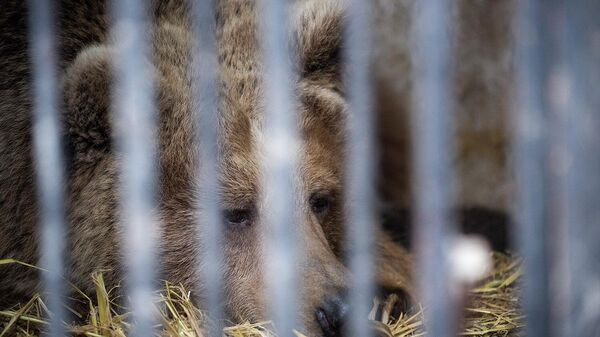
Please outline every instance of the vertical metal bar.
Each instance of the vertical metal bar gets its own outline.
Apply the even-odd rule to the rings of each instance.
[[[548,202],[547,144],[546,129],[548,124],[546,109],[544,102],[544,65],[541,60],[544,53],[542,46],[542,15],[539,0],[526,0],[517,2],[516,28],[517,48],[516,78],[517,82],[517,104],[513,117],[515,167],[516,171],[517,193],[515,206],[516,216],[515,240],[524,259],[523,295],[524,303],[524,311],[527,318],[526,332],[528,336],[549,336],[548,268],[547,233],[548,212],[547,208]]]
[[[372,42],[370,30],[371,6],[368,1],[352,0],[348,2],[345,37],[346,81],[349,104],[348,134],[346,165],[346,180],[347,190],[345,198],[345,210],[348,232],[348,259],[352,277],[350,285],[349,298],[350,314],[347,335],[361,337],[373,335],[367,320],[374,293],[373,279],[374,281],[373,254],[375,217],[374,213],[375,179],[374,171],[377,158],[374,143],[374,114],[372,102],[372,89],[370,73],[370,47]]]
[[[133,323],[132,336],[143,337],[152,336],[155,312],[153,294],[156,274],[155,254],[157,227],[155,208],[156,187],[155,140],[155,112],[151,68],[151,45],[148,38],[150,29],[147,2],[142,0],[119,0],[112,3],[112,16],[114,23],[112,34],[115,40],[116,51],[114,65],[116,82],[114,84],[113,103],[116,137],[121,176],[121,219],[123,226],[123,248],[127,278],[126,287],[131,305]]]
[[[593,0],[570,0],[564,2],[566,18],[566,28],[564,48],[565,54],[565,72],[555,82],[552,98],[564,101],[565,108],[562,128],[565,132],[565,149],[563,160],[558,162],[565,178],[565,196],[566,212],[565,221],[569,226],[568,241],[570,270],[569,305],[567,330],[563,336],[600,336],[600,249],[597,242],[600,237],[600,209],[599,204],[600,184],[600,94],[598,90],[600,83],[600,2]]]
[[[201,191],[198,207],[200,215],[198,233],[202,249],[199,268],[199,278],[206,293],[203,308],[207,311],[208,315],[214,323],[209,332],[209,336],[221,336],[223,327],[222,284],[222,276],[221,272],[223,263],[222,237],[223,233],[221,215],[219,206],[218,145],[218,128],[217,93],[216,88],[218,64],[216,54],[216,22],[214,0],[205,0],[192,2],[192,25],[196,39],[192,53],[193,57],[192,72],[195,106],[198,110],[196,124],[196,134],[197,140],[200,145],[200,154],[198,166]]]
[[[566,148],[566,114],[565,87],[567,80],[565,70],[566,37],[565,22],[565,0],[544,1],[528,0],[517,3],[516,31],[517,45],[516,69],[517,73],[517,105],[513,114],[514,148],[517,188],[515,241],[524,259],[523,294],[523,307],[527,322],[525,330],[528,336],[551,336],[570,335],[567,328],[569,271],[568,266],[568,206],[564,162],[569,155]]]
[[[63,305],[65,297],[65,282],[63,278],[64,269],[65,237],[64,189],[65,185],[61,138],[58,103],[57,59],[55,37],[55,13],[54,2],[49,0],[29,1],[29,35],[33,82],[33,105],[32,116],[34,151],[38,192],[41,248],[40,253],[41,266],[47,270],[42,275],[47,304],[51,314],[48,335],[52,337],[65,336],[64,322],[66,315]]]
[[[260,12],[263,16],[260,24],[262,36],[263,63],[265,67],[265,129],[264,149],[265,153],[262,185],[263,201],[269,205],[267,209],[262,210],[268,233],[266,252],[267,271],[266,275],[269,303],[269,312],[279,336],[293,336],[293,330],[297,321],[297,297],[296,258],[297,254],[296,233],[297,214],[295,210],[296,199],[294,195],[297,190],[294,180],[297,164],[297,153],[299,149],[297,135],[297,126],[293,90],[292,56],[288,30],[288,14],[289,2],[280,0],[262,0]]]
[[[415,232],[420,270],[419,277],[419,291],[425,306],[426,316],[425,326],[428,335],[436,337],[455,336],[456,332],[455,301],[450,297],[449,288],[450,283],[448,258],[450,240],[449,236],[455,232],[454,225],[450,219],[449,202],[451,190],[450,141],[452,102],[450,95],[451,63],[450,53],[451,49],[450,1],[424,0],[417,5],[414,15],[414,43],[412,58],[414,65],[413,82],[415,86],[413,109],[412,142],[414,147],[413,186],[416,204]]]

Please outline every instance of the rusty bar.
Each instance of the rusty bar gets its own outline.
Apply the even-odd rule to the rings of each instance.
[[[294,181],[297,165],[297,155],[298,147],[296,113],[294,107],[293,81],[291,44],[289,40],[288,23],[289,2],[280,0],[262,0],[260,3],[262,43],[262,60],[264,65],[265,103],[264,138],[263,147],[264,155],[262,188],[263,202],[269,209],[262,209],[267,232],[266,249],[266,268],[265,280],[267,284],[269,304],[268,312],[273,321],[278,336],[294,336],[293,331],[297,321],[297,275],[296,264],[297,251],[296,235],[297,213],[295,209],[296,199],[294,195],[297,190]]]
[[[66,335],[63,323],[67,317],[63,304],[65,297],[65,281],[63,277],[66,238],[64,199],[65,186],[64,165],[62,150],[61,132],[58,97],[57,62],[55,26],[55,11],[54,2],[49,0],[29,1],[29,36],[33,83],[33,102],[32,117],[35,166],[38,190],[40,229],[40,266],[48,271],[41,273],[46,302],[50,312],[50,325],[46,336],[57,337]]]
[[[372,98],[372,86],[370,72],[370,55],[372,40],[369,22],[371,15],[371,6],[369,2],[360,0],[348,1],[344,54],[346,62],[346,82],[349,105],[348,132],[346,167],[346,177],[347,190],[345,198],[345,210],[348,232],[348,260],[352,277],[350,282],[349,297],[350,315],[346,333],[351,336],[372,336],[372,332],[367,319],[372,303],[374,293],[373,258],[374,231],[375,217],[374,213],[376,149],[374,143],[374,131],[375,123]]]
[[[426,315],[425,325],[428,336],[439,337],[456,335],[458,312],[455,301],[450,297],[449,286],[451,281],[448,259],[450,237],[455,231],[449,212],[452,172],[450,161],[450,145],[452,105],[450,85],[451,75],[451,24],[450,20],[451,1],[425,0],[415,6],[412,59],[414,63],[413,84],[414,82],[412,139],[414,156],[412,169],[415,198],[415,241],[418,247],[419,285],[420,298],[424,304]]]
[[[154,289],[156,278],[155,248],[157,244],[158,225],[155,212],[156,192],[155,120],[156,116],[151,70],[151,54],[149,14],[146,0],[119,0],[112,2],[112,18],[114,22],[111,33],[115,41],[115,58],[114,62],[115,80],[113,94],[114,99],[113,104],[115,135],[120,168],[121,198],[120,212],[123,229],[123,252],[125,259],[124,264],[126,272],[126,288],[131,307],[133,324],[131,335],[138,337],[152,336],[154,332],[153,326],[155,322]]]
[[[222,267],[224,263],[223,259],[222,240],[223,231],[219,200],[218,133],[218,100],[216,88],[218,72],[218,64],[216,54],[216,41],[215,37],[216,29],[215,5],[214,0],[193,1],[191,19],[196,39],[192,54],[193,58],[192,70],[195,106],[197,110],[196,131],[197,141],[200,147],[199,168],[199,184],[201,191],[198,203],[199,215],[198,239],[202,248],[198,272],[203,291],[204,302],[202,306],[207,312],[214,324],[209,332],[210,336],[221,336],[223,325],[223,283]]]

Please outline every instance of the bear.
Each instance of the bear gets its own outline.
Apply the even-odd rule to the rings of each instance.
[[[514,33],[513,24],[516,4],[515,0],[485,1],[458,0],[451,3],[452,45],[449,54],[451,65],[451,106],[447,112],[452,114],[450,129],[452,138],[447,150],[451,151],[453,187],[452,203],[457,227],[464,233],[481,235],[488,239],[493,249],[501,251],[512,249],[509,233],[515,197],[515,182],[512,169],[511,130],[510,112],[514,105]],[[410,246],[412,228],[411,211],[414,192],[411,185],[411,160],[413,148],[410,137],[411,117],[414,105],[412,99],[415,78],[412,73],[411,49],[415,42],[411,36],[414,23],[414,14],[422,3],[417,0],[373,0],[373,42],[372,69],[378,125],[377,135],[380,152],[379,191],[385,226],[406,246]]]
[[[109,32],[108,6],[105,1],[62,0],[57,3],[59,64],[62,104],[61,115],[67,158],[66,201],[68,253],[66,277],[88,295],[94,291],[90,276],[94,271],[105,270],[104,278],[109,285],[116,285],[123,277],[123,259],[118,216],[119,194],[118,158],[115,154],[111,113],[112,60],[115,50]],[[311,336],[340,334],[341,326],[325,326],[314,314],[328,300],[340,295],[349,285],[349,272],[344,259],[347,252],[343,214],[344,170],[344,120],[348,109],[344,94],[340,54],[342,42],[344,9],[337,1],[306,0],[292,5],[292,40],[297,58],[298,77],[294,83],[298,102],[298,129],[303,145],[300,151],[302,198],[298,203],[304,220],[297,224],[303,262],[299,267],[303,277],[299,309],[304,333]],[[262,70],[266,66],[260,62],[260,45],[256,3],[252,0],[218,0],[216,4],[216,31],[219,68],[218,94],[220,194],[224,228],[224,299],[226,318],[233,323],[266,319],[261,244],[262,211],[270,206],[260,204],[260,151],[256,145],[263,127]],[[193,235],[198,217],[195,208],[198,193],[196,160],[198,156],[194,125],[196,110],[192,100],[191,79],[198,74],[190,74],[192,34],[189,17],[190,4],[183,0],[154,0],[151,4],[152,22],[150,32],[157,106],[158,188],[157,214],[160,220],[158,256],[162,279],[193,289],[202,282],[195,270],[199,247]],[[27,9],[24,1],[10,0],[5,2],[0,18],[0,105],[0,258],[10,258],[33,264],[38,262],[38,207],[35,195],[31,132],[31,70],[27,45]],[[412,295],[410,254],[387,236],[375,222],[375,277],[378,288],[399,294],[408,300]],[[19,265],[2,266],[0,281],[0,304],[6,305],[29,296],[40,289],[39,273]],[[341,317],[327,317],[328,322],[339,322]],[[332,310],[326,315],[337,315],[343,310]]]

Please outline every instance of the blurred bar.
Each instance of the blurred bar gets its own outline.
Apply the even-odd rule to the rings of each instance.
[[[64,195],[65,183],[60,121],[58,105],[58,95],[57,60],[54,1],[50,0],[29,1],[29,36],[33,83],[33,102],[32,117],[34,154],[38,191],[40,231],[40,266],[48,271],[41,273],[46,303],[50,312],[50,324],[46,335],[52,337],[67,336],[63,323],[66,319],[66,312],[64,308],[65,292],[64,268],[66,227],[65,222]]]
[[[427,319],[425,325],[427,335],[432,337],[455,336],[457,332],[457,321],[460,317],[460,308],[456,307],[458,299],[451,297],[450,290],[451,281],[448,260],[451,236],[456,234],[450,211],[450,202],[453,173],[450,163],[451,157],[451,141],[453,106],[451,96],[451,43],[452,39],[451,16],[451,1],[423,0],[416,5],[413,15],[414,28],[413,37],[414,41],[412,59],[414,65],[413,70],[414,95],[412,121],[412,140],[414,157],[412,173],[415,198],[415,238],[419,270],[418,278],[420,299],[423,301]]]
[[[564,2],[566,25],[564,42],[565,70],[553,85],[552,99],[558,99],[560,104],[564,103],[565,108],[560,126],[552,132],[565,132],[565,152],[558,164],[565,177],[565,221],[568,225],[569,275],[569,286],[568,322],[565,326],[562,336],[577,337],[600,336],[600,246],[598,242],[600,235],[600,72],[600,2],[593,0],[570,0]]]
[[[191,20],[196,40],[192,52],[193,58],[192,63],[193,93],[197,110],[196,131],[197,141],[200,145],[199,170],[199,177],[201,189],[198,207],[200,216],[198,226],[198,239],[202,248],[198,269],[200,281],[204,292],[202,307],[214,323],[210,328],[209,336],[221,336],[223,325],[223,282],[221,271],[224,263],[223,258],[222,242],[223,238],[222,221],[219,205],[218,110],[218,100],[216,88],[219,67],[216,55],[216,43],[215,39],[216,27],[215,7],[214,0],[192,1],[192,11]]]
[[[348,131],[346,165],[346,197],[345,216],[348,228],[348,259],[352,277],[350,285],[349,298],[350,314],[346,334],[350,336],[363,337],[374,335],[367,318],[373,302],[374,288],[374,276],[373,257],[375,216],[374,211],[375,189],[375,164],[377,160],[374,134],[375,122],[372,98],[372,88],[370,68],[370,56],[372,40],[370,29],[371,6],[368,1],[352,0],[348,2],[345,43],[346,77],[345,82],[349,103]]]
[[[156,112],[154,104],[153,80],[152,76],[149,14],[148,2],[141,0],[114,0],[112,4],[112,18],[114,22],[111,33],[115,41],[116,51],[114,65],[116,82],[114,83],[113,104],[117,148],[121,175],[121,219],[123,226],[123,251],[126,274],[126,289],[131,303],[133,327],[130,336],[146,337],[154,335],[155,312],[153,291],[157,276],[154,250],[157,245],[158,224],[155,212],[156,185],[157,181],[156,171],[155,140],[155,126]]]
[[[548,241],[552,209],[550,205],[558,199],[550,194],[551,190],[558,194],[560,186],[552,183],[552,176],[548,167],[551,144],[548,135],[551,116],[545,94],[548,72],[553,70],[552,50],[548,50],[554,43],[550,34],[556,35],[556,27],[547,27],[546,16],[550,15],[551,2],[545,3],[538,0],[518,1],[515,21],[516,35],[516,85],[517,91],[515,111],[512,116],[514,135],[513,141],[516,184],[517,193],[515,203],[516,225],[514,233],[514,240],[524,260],[523,293],[523,308],[527,321],[525,329],[527,336],[550,336],[550,314],[549,283],[550,273]],[[560,218],[560,209],[556,208],[553,213]]]
[[[296,200],[294,196],[297,190],[294,181],[297,168],[297,152],[299,148],[297,133],[297,124],[293,90],[292,56],[288,28],[289,1],[281,0],[261,0],[260,5],[260,31],[262,39],[262,61],[264,66],[265,102],[264,139],[263,143],[265,156],[263,166],[263,176],[262,183],[263,203],[269,205],[269,210],[263,213],[267,237],[265,250],[266,268],[265,280],[268,292],[266,298],[270,300],[268,314],[272,318],[278,337],[295,336],[293,332],[297,322],[298,289],[296,264],[297,250],[296,228],[298,219],[295,204],[301,200]]]

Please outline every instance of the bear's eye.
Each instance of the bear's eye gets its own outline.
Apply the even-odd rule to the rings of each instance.
[[[329,210],[331,204],[330,200],[327,196],[319,195],[312,195],[309,201],[312,212],[316,215],[322,216],[323,215]]]
[[[254,215],[254,211],[247,209],[236,209],[232,210],[224,210],[224,218],[228,225],[238,227],[248,227],[252,224]]]

